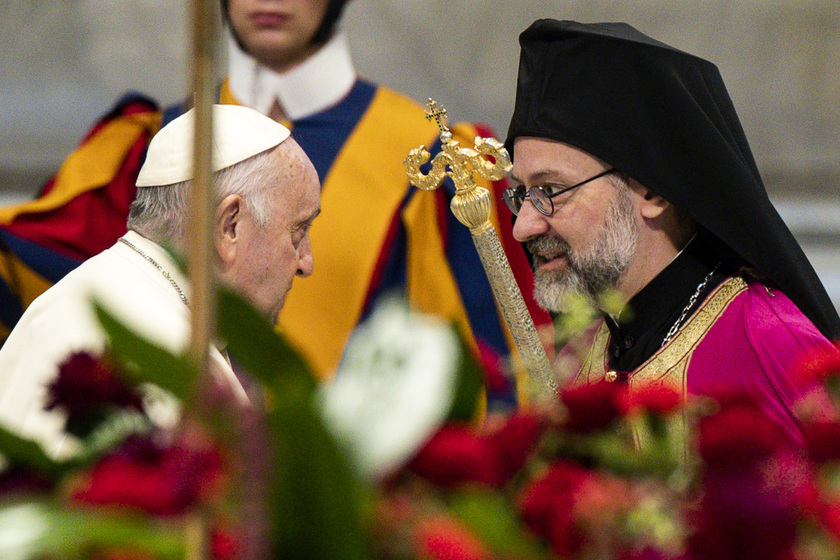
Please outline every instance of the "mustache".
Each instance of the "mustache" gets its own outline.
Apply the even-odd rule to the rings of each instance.
[[[544,234],[526,242],[526,249],[537,259],[544,254],[557,254],[562,253],[568,255],[571,253],[571,246],[561,237],[548,234]]]

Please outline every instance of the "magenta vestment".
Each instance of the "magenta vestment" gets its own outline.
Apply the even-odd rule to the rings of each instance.
[[[735,277],[727,280],[711,293],[673,339],[627,377],[630,389],[649,384],[665,384],[675,387],[687,395],[713,395],[730,390],[745,392],[755,397],[767,413],[797,442],[802,438],[794,412],[794,404],[808,388],[797,387],[791,376],[795,364],[804,356],[830,347],[831,343],[783,293],[754,281]],[[606,376],[609,380],[606,350],[609,343],[609,331],[602,325],[595,337],[589,356],[575,379],[576,383],[593,382]]]

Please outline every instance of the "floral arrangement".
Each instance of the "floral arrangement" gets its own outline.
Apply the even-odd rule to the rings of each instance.
[[[0,451],[7,462],[0,479],[0,558],[118,560],[313,558],[429,560],[562,559],[589,560],[739,559],[818,560],[840,558],[840,349],[834,347],[803,362],[791,376],[805,384],[825,387],[831,407],[810,399],[799,404],[804,444],[790,441],[747,396],[733,394],[684,403],[679,392],[663,386],[630,393],[623,384],[606,382],[567,388],[555,397],[507,415],[488,414],[479,422],[483,375],[500,384],[497,360],[485,352],[476,361],[451,328],[410,312],[398,301],[382,305],[353,337],[335,384],[319,387],[296,352],[238,297],[224,291],[219,298],[219,330],[234,358],[261,389],[245,404],[208,372],[199,372],[185,357],[171,355],[141,340],[100,310],[111,343],[105,356],[70,355],[49,390],[48,408],[65,413],[67,436],[78,443],[79,452],[64,460],[53,459],[37,445],[0,429]],[[161,422],[160,408],[176,407],[176,422]]]

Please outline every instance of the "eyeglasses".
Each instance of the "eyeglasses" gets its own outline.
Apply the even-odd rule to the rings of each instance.
[[[616,171],[616,168],[610,168],[594,176],[569,187],[559,187],[550,185],[544,186],[533,186],[526,191],[525,186],[512,187],[504,189],[503,194],[503,200],[514,215],[518,215],[526,198],[530,199],[536,210],[545,216],[551,216],[555,210],[553,198]]]

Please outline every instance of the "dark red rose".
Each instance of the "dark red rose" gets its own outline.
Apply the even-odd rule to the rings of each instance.
[[[603,380],[594,383],[575,386],[561,391],[560,399],[566,409],[567,415],[563,426],[572,432],[583,433],[605,429],[621,416],[619,405],[622,393],[625,389],[625,385],[618,383],[611,383]]]
[[[802,429],[808,454],[812,461],[819,463],[823,463],[835,461],[840,461],[840,422],[819,420],[817,421],[806,422],[802,425]]]
[[[575,494],[578,487],[583,484],[592,476],[591,472],[573,463],[560,461],[553,464],[545,474],[528,484],[518,496],[517,505],[524,522],[535,534],[548,540],[555,553],[561,557],[571,557],[581,549],[585,542],[583,534],[575,526],[574,511]]]
[[[462,524],[450,518],[438,517],[422,521],[416,528],[415,539],[421,558],[432,560],[490,560],[493,556],[484,544]]]
[[[685,403],[681,392],[669,386],[663,385],[649,385],[632,390],[625,391],[621,396],[619,405],[623,415],[629,415],[647,411],[666,416],[680,409]]]
[[[547,427],[545,419],[535,413],[521,412],[509,417],[503,426],[496,432],[487,437],[497,457],[501,471],[501,476],[504,481],[508,480],[521,469],[536,450],[538,442]]]
[[[493,447],[488,440],[478,435],[470,426],[458,424],[444,425],[419,452],[409,464],[408,469],[439,486],[452,487],[470,482],[493,486],[499,485],[503,480],[499,460]]]
[[[799,387],[811,388],[814,384],[821,383],[827,378],[831,376],[840,376],[840,347],[836,346],[832,346],[815,353],[808,354],[798,361],[793,370],[792,379],[797,383]]]
[[[67,421],[66,430],[73,435],[84,437],[102,420],[109,409],[116,408],[130,408],[142,411],[142,399],[138,392],[125,381],[118,371],[107,358],[97,358],[87,353],[73,353],[60,366],[57,378],[47,386],[48,396],[45,410],[62,409],[67,413]]]
[[[223,466],[220,452],[213,448],[194,449],[182,442],[153,452],[147,446],[137,453],[137,447],[123,448],[99,461],[85,477],[80,487],[72,495],[72,499],[82,503],[136,508],[157,515],[173,515],[181,513],[205,499],[216,489],[221,478]]]

